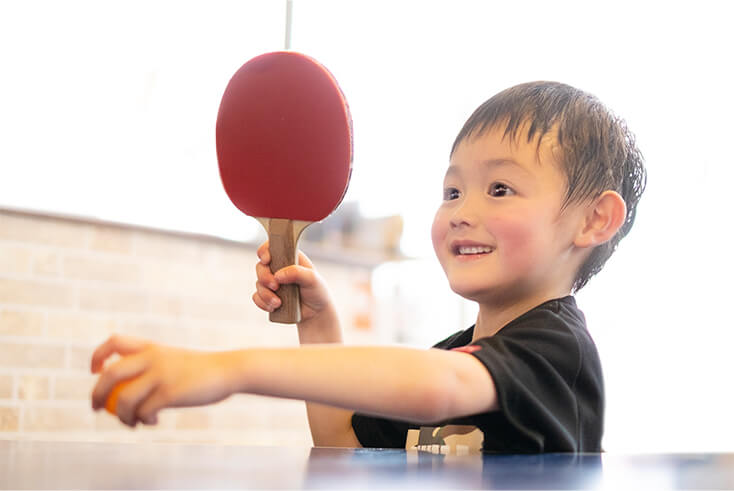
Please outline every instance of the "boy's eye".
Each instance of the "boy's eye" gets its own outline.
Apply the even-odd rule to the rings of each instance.
[[[446,201],[458,199],[460,193],[459,192],[456,188],[449,187],[444,189],[443,193],[443,197],[444,201]]]
[[[489,194],[494,197],[501,197],[508,196],[516,194],[510,187],[502,183],[497,182],[490,185]]]

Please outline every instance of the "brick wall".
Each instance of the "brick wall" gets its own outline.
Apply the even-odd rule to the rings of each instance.
[[[112,440],[117,441],[184,441],[278,445],[311,445],[303,403],[240,394],[213,406],[162,411],[157,427],[129,430],[107,413],[91,411],[89,396],[95,380],[88,368],[93,348],[114,332],[140,336],[164,343],[206,349],[224,349],[254,346],[297,346],[297,338],[293,326],[272,325],[250,300],[254,285],[255,245],[85,220],[0,209],[0,439]],[[347,340],[370,343],[386,336],[371,329],[372,302],[369,290],[370,266],[320,260],[317,267],[330,283],[345,322]]]

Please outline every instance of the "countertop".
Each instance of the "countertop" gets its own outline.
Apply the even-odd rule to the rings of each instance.
[[[734,454],[608,454],[481,455],[451,456],[400,450],[230,446],[197,444],[54,442],[0,440],[0,489],[210,489],[243,488],[249,489],[348,488],[553,489],[734,489]]]

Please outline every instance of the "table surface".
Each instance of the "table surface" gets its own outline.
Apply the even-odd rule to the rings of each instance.
[[[637,455],[605,454],[487,455],[452,456],[394,450],[229,446],[184,444],[0,441],[0,489],[113,489],[338,488],[362,488],[543,489],[734,489],[734,454],[645,454]]]

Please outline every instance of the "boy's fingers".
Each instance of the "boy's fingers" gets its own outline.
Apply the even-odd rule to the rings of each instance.
[[[147,399],[144,400],[137,410],[137,418],[145,424],[151,425],[157,423],[157,415],[159,411],[167,406],[168,402],[161,390],[154,390]]]
[[[277,290],[278,286],[279,286],[272,273],[270,270],[269,266],[261,263],[256,264],[256,275],[259,283],[260,283],[272,290]]]
[[[270,243],[266,242],[258,248],[257,254],[259,259],[259,263],[267,265],[270,263],[271,259],[269,248],[269,244]],[[303,253],[299,251],[298,254],[297,264],[303,266],[313,269],[313,264],[307,256]]]
[[[270,260],[269,245],[269,241],[267,241],[259,247],[257,251],[257,255],[261,263],[265,264],[269,264]]]
[[[252,295],[252,299],[256,306],[262,310],[267,311],[269,311],[267,304],[262,300],[257,292]]]
[[[258,286],[258,291],[253,294],[252,298],[255,304],[261,309],[266,311],[271,312],[281,305],[281,300],[270,290],[259,285]]]
[[[113,335],[97,347],[92,356],[91,363],[91,369],[92,373],[98,373],[102,368],[106,359],[113,354],[117,353],[123,356],[138,352],[147,346],[148,342],[138,338],[117,335]]]
[[[147,359],[142,356],[136,355],[129,355],[116,362],[108,368],[98,380],[92,392],[92,406],[94,411],[103,408],[111,391],[119,382],[136,377],[146,369],[148,365]]]
[[[134,426],[140,419],[137,414],[137,409],[144,402],[157,386],[154,381],[152,376],[148,375],[144,375],[132,381],[120,391],[116,407],[116,413],[122,422],[130,426]]]

